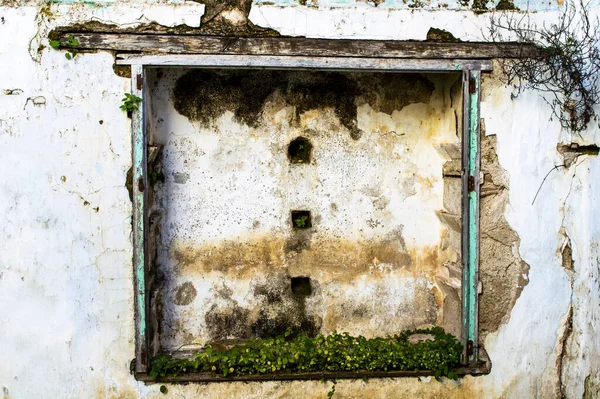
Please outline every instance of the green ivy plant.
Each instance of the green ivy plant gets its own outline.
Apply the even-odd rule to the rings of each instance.
[[[66,48],[67,52],[64,56],[69,60],[73,59],[78,53],[77,47],[79,46],[80,42],[75,39],[73,35],[69,35],[66,42],[62,42],[58,40],[50,40],[49,43],[50,46],[55,49],[59,49],[61,47]]]
[[[178,358],[168,354],[162,354],[152,358],[150,374],[152,378],[176,376],[194,372],[218,374],[223,376],[280,373],[385,371],[400,370],[408,371],[431,370],[437,378],[444,376],[454,379],[458,377],[454,370],[458,366],[463,345],[452,335],[446,333],[439,326],[429,329],[406,331],[392,337],[366,339],[362,336],[355,337],[348,334],[334,332],[328,336],[320,335],[313,337],[302,334],[293,337],[290,331],[279,337],[267,339],[254,339],[242,344],[236,345],[229,349],[217,349],[208,344],[192,356],[185,358]],[[408,337],[414,334],[431,334],[435,339],[410,344]]]
[[[129,113],[133,111],[138,109],[138,105],[142,102],[142,98],[139,97],[135,95],[129,93],[125,93],[122,102],[123,104],[119,108]]]

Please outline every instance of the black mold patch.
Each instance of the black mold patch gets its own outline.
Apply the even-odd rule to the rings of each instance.
[[[379,73],[381,74],[364,75],[361,80],[361,90],[365,100],[375,111],[390,114],[395,110],[400,110],[409,105],[415,103],[428,103],[436,86],[428,79],[418,74],[403,74]]]
[[[252,335],[259,338],[268,338],[278,336],[290,330],[292,336],[304,333],[310,336],[314,336],[318,334],[322,324],[321,318],[315,315],[311,315],[307,314],[305,302],[307,295],[297,295],[293,293],[288,276],[272,276],[264,283],[255,286],[254,292],[257,300],[261,302],[260,310],[257,318],[252,322],[251,329]]]
[[[197,291],[191,282],[186,282],[177,287],[174,299],[174,303],[178,305],[183,305],[181,306],[189,305],[196,297]]]
[[[208,311],[205,316],[205,322],[211,340],[221,340],[233,338],[240,339],[245,339],[250,337],[249,318],[249,310],[242,308],[235,301],[232,305],[222,308],[215,304]]]
[[[308,72],[300,71],[229,71],[191,70],[178,79],[171,94],[174,107],[181,115],[207,126],[226,111],[232,111],[236,121],[256,128],[260,123],[264,103],[275,91],[289,104],[295,107],[296,122],[302,113],[315,109],[333,109],[341,124],[348,129],[352,138],[356,140],[360,138],[362,133],[357,127],[357,104],[367,102],[377,111],[391,113],[395,110],[399,110],[411,103],[428,102],[435,87],[432,83],[418,74],[364,73]]]

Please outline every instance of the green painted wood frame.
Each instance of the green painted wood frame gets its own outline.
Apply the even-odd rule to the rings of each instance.
[[[463,269],[462,290],[462,337],[464,348],[462,363],[466,365],[476,364],[479,357],[478,349],[478,297],[480,284],[478,275],[479,255],[480,151],[480,103],[481,69],[462,69],[463,102],[462,143],[462,262]],[[147,240],[148,224],[148,200],[147,195],[148,179],[147,174],[148,144],[146,132],[146,113],[145,68],[155,66],[175,66],[169,61],[169,55],[164,55],[165,63],[161,64],[155,57],[150,65],[132,62],[131,93],[142,98],[142,103],[132,114],[133,200],[133,248],[135,307],[135,360],[131,366],[136,375],[144,375],[148,372],[150,359],[154,351],[150,346],[149,332],[150,309],[147,283],[148,279],[148,244]],[[458,68],[444,71],[456,72]],[[219,64],[210,67],[219,69]]]
[[[462,82],[463,90],[462,163],[462,259],[463,273],[462,277],[463,343],[464,347],[463,358],[463,364],[474,364],[478,359],[478,312],[479,278],[479,214],[480,192],[480,115],[481,71],[475,70],[465,70],[463,74]]]
[[[149,351],[148,328],[149,294],[147,295],[147,283],[148,266],[147,262],[148,246],[147,240],[148,220],[148,204],[146,188],[148,184],[147,179],[147,155],[146,118],[145,73],[143,65],[132,65],[131,78],[131,94],[141,97],[142,101],[132,113],[132,123],[133,201],[133,251],[134,277],[135,341],[135,363],[134,368],[136,372],[146,372],[148,368],[150,355]]]

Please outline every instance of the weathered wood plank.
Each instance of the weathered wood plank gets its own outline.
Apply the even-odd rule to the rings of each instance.
[[[398,371],[376,372],[363,371],[359,372],[328,372],[322,373],[318,372],[302,373],[286,373],[259,375],[229,376],[225,377],[208,373],[192,373],[174,377],[164,377],[152,378],[148,373],[135,373],[136,380],[152,383],[177,383],[200,382],[226,382],[239,381],[302,380],[325,380],[348,379],[383,378],[415,377],[432,376],[435,374],[431,371],[425,370],[423,371]],[[455,370],[458,375],[483,375],[487,374],[492,370],[488,362],[480,367],[466,367]]]
[[[175,55],[139,55],[125,54],[117,56],[117,65],[178,66],[226,68],[289,69],[328,70],[349,71],[349,70],[366,71],[429,72],[448,72],[466,70],[492,71],[493,66],[492,60],[421,59],[332,57],[271,56],[243,55]]]
[[[462,143],[463,147],[462,162],[462,256],[463,273],[462,284],[463,293],[462,297],[463,309],[463,344],[464,348],[463,361],[467,364],[472,364],[478,360],[478,297],[479,275],[479,218],[480,184],[480,109],[481,75],[480,71],[463,71],[463,122]]]
[[[376,40],[322,39],[294,37],[273,37],[259,38],[183,35],[112,33],[88,33],[66,32],[61,35],[63,42],[71,34],[79,41],[78,49],[87,50],[111,50],[121,52],[134,52],[184,54],[272,55],[327,57],[363,57],[451,59],[480,59],[529,57],[539,55],[539,51],[536,47],[515,43],[497,43],[475,42],[453,43],[410,41]]]
[[[134,277],[134,306],[136,338],[135,343],[135,372],[145,372],[148,368],[148,299],[146,290],[147,258],[147,246],[146,235],[148,222],[147,217],[147,194],[145,189],[147,185],[147,166],[145,119],[144,78],[144,68],[140,65],[132,65],[131,93],[143,99],[142,103],[132,113],[132,152],[133,174],[133,247]]]

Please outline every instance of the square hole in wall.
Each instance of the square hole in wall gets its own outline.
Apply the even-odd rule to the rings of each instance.
[[[312,289],[309,277],[291,277],[291,287],[292,293],[296,295],[307,296],[311,295]]]
[[[307,229],[312,227],[311,215],[310,211],[300,210],[291,211],[291,223],[293,228],[298,229]]]
[[[148,134],[151,145],[163,147],[149,171],[165,178],[153,181],[151,215],[158,215],[152,229],[150,254],[155,276],[150,288],[161,349],[191,348],[208,342],[268,337],[289,329],[312,335],[336,330],[368,336],[387,336],[407,329],[439,325],[460,336],[460,297],[452,270],[460,268],[460,215],[454,214],[460,201],[459,177],[444,173],[445,164],[454,161],[448,148],[460,148],[456,115],[461,111],[459,75],[236,70],[157,68],[148,70]]]

